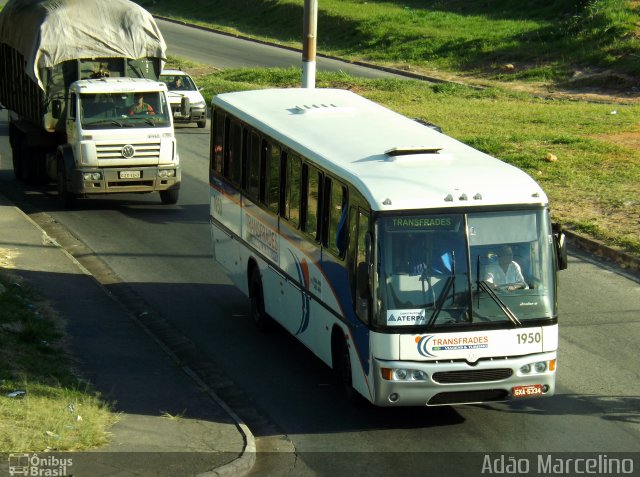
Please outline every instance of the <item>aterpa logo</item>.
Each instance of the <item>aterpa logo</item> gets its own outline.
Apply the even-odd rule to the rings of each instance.
[[[428,349],[429,343],[434,337],[433,335],[428,335],[424,336],[416,336],[415,340],[417,344],[417,349],[419,354],[425,357],[436,357],[436,355],[430,353]]]

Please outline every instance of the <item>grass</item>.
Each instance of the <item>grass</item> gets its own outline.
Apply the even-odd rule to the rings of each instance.
[[[541,184],[549,196],[554,220],[640,257],[640,129],[638,103],[613,96],[609,104],[578,101],[593,96],[546,94],[550,91],[591,92],[593,88],[614,94],[640,92],[640,0],[402,0],[323,0],[318,3],[318,51],[350,59],[368,61],[485,86],[484,91],[453,84],[426,85],[412,81],[369,81],[336,74],[318,73],[318,85],[353,89],[410,117],[419,117],[442,126],[447,134],[525,170]],[[153,13],[299,48],[302,36],[303,0],[211,0],[205,10],[196,0],[137,1]],[[195,75],[210,97],[218,92],[257,88],[299,86],[300,70],[249,69]],[[545,162],[548,153],[558,157],[557,162]],[[536,92],[527,96],[517,91]]]
[[[479,89],[457,84],[431,84],[410,80],[370,80],[352,77],[342,73],[318,72],[316,86],[350,89],[409,117],[422,119],[441,126],[445,133],[524,170],[542,186],[549,196],[554,220],[640,257],[640,149],[637,142],[640,138],[640,104],[612,104],[545,98],[498,88]],[[289,87],[300,86],[301,69],[268,69],[264,68],[215,71],[199,68],[192,63],[176,58],[169,58],[173,66],[192,71],[207,100],[217,93],[271,87]],[[558,161],[548,162],[547,154],[555,156]]]
[[[62,325],[56,315],[27,284],[0,267],[0,452],[28,452],[84,450],[97,447],[105,443],[108,437],[107,428],[117,420],[109,407],[90,387],[73,373],[73,364],[65,348]]]
[[[323,0],[318,3],[318,51],[354,60],[364,60],[430,74],[443,74],[494,80],[566,84],[575,80],[602,83],[611,79],[611,75],[595,77],[590,72],[606,70],[614,72],[617,84],[624,78],[635,85],[640,71],[640,3],[633,0]],[[210,0],[205,10],[197,0],[138,0],[140,4],[153,13],[263,39],[288,46],[301,47],[304,0]]]

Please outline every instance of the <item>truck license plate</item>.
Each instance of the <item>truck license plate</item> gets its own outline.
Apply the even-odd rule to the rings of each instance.
[[[512,393],[514,398],[538,396],[543,394],[542,389],[542,385],[538,384],[522,386],[516,386],[512,388]]]
[[[119,176],[120,179],[137,179],[141,177],[141,171],[120,171]]]

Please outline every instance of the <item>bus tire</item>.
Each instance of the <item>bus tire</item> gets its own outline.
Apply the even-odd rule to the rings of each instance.
[[[251,316],[257,328],[263,332],[270,331],[272,327],[271,318],[265,313],[264,302],[263,287],[262,289],[260,274],[256,267],[251,273],[250,292],[250,300]]]
[[[197,123],[198,128],[205,128],[206,126],[206,118],[205,120],[199,121]]]
[[[340,332],[336,332],[333,337],[332,352],[333,357],[334,369],[338,384],[347,400],[352,406],[361,407],[364,403],[364,399],[353,387],[353,382],[351,362],[349,349],[345,336]]]

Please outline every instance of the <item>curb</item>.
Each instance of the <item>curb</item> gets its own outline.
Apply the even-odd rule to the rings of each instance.
[[[111,300],[115,301],[138,327],[153,340],[168,357],[186,374],[202,388],[213,401],[225,411],[235,424],[244,441],[244,446],[239,457],[228,463],[217,468],[197,474],[197,477],[216,477],[239,476],[247,474],[255,464],[256,458],[256,448],[255,437],[249,428],[235,412],[188,366],[146,325],[120,302],[118,298],[106,287],[75,257],[42,227],[21,209],[15,205],[4,195],[0,194],[0,201],[13,208],[27,221],[39,231],[47,242],[59,250],[86,276],[95,282]]]
[[[613,263],[630,272],[636,274],[640,273],[640,258],[634,256],[609,246],[595,239],[582,235],[570,229],[562,229],[570,243],[581,250]]]

